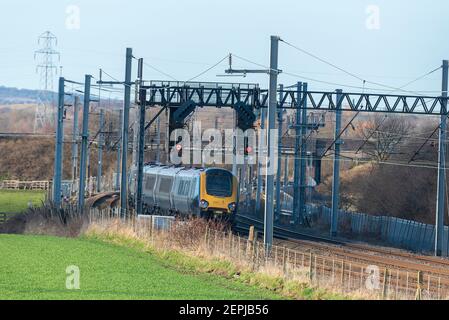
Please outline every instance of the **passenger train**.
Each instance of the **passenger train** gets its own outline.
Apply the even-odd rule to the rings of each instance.
[[[169,166],[165,166],[154,164],[146,164],[144,168],[143,191],[143,210],[144,214],[195,216],[209,218],[214,217],[226,220],[231,221],[237,212],[238,208],[238,182],[236,177],[228,170],[216,168],[189,168]],[[131,207],[134,207],[137,181],[137,169],[132,169],[130,177],[129,197]]]

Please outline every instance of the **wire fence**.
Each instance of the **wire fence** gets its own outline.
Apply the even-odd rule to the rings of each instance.
[[[440,300],[449,298],[449,277],[431,274],[420,271],[407,271],[394,268],[384,268],[374,265],[368,265],[346,258],[335,258],[327,254],[316,254],[305,248],[299,248],[293,249],[275,245],[268,250],[258,238],[257,233],[250,229],[250,237],[244,237],[225,230],[215,229],[208,224],[200,228],[194,222],[176,221],[171,217],[143,216],[136,218],[119,219],[117,210],[100,211],[91,209],[89,216],[89,222],[118,230],[122,228],[132,229],[133,233],[155,248],[164,249],[173,248],[195,253],[200,252],[207,257],[225,259],[254,272],[270,275],[275,275],[286,281],[296,281],[318,288],[329,289],[333,291],[358,298],[375,299],[408,300],[412,299],[421,300]]]
[[[332,258],[327,256],[313,253],[308,250],[292,249],[284,247],[274,246],[269,250],[258,240],[251,241],[229,233],[228,234],[211,230],[208,236],[207,248],[214,255],[223,255],[229,257],[235,257],[239,260],[243,260],[252,266],[253,271],[263,271],[276,270],[281,271],[282,276],[287,279],[296,278],[307,279],[309,284],[319,287],[338,289],[339,292],[347,294],[365,295],[385,299],[439,299],[448,297],[449,280],[419,272],[414,273],[401,271],[397,269],[380,268],[374,265],[366,265],[349,260]]]

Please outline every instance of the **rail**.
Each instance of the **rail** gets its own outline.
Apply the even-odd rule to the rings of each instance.
[[[275,226],[274,229],[274,234],[277,238],[282,239],[289,239],[291,238],[305,240],[316,241],[334,244],[339,245],[344,245],[345,242],[325,237],[307,234],[281,227]],[[263,222],[256,218],[241,215],[236,216],[236,228],[239,230],[248,230],[248,226],[254,226],[259,233],[263,232]]]
[[[388,267],[393,267],[412,272],[420,271],[425,272],[430,275],[444,278],[446,282],[449,282],[449,260],[435,257],[418,255],[403,251],[387,249],[381,247],[365,245],[341,240],[307,234],[283,228],[275,227],[273,232],[276,239],[285,240],[284,244],[295,247],[300,246],[309,248],[314,251],[325,252],[336,258],[339,258],[356,262],[361,262]],[[254,226],[256,230],[262,234],[263,224],[259,219],[239,215],[236,220],[236,226],[235,231],[247,231],[250,226]]]

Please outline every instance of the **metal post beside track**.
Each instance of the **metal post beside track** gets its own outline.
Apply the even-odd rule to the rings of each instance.
[[[74,183],[77,177],[78,155],[78,147],[79,125],[79,97],[75,94],[73,107],[74,109],[74,113],[72,137],[72,177],[73,183]]]
[[[117,145],[117,164],[116,173],[115,190],[118,191],[120,190],[121,167],[121,147],[122,145],[121,138]],[[123,121],[123,110],[119,110],[119,122],[118,122],[120,126],[120,129]],[[120,133],[122,130],[121,128],[118,132]]]
[[[271,55],[270,68],[269,72],[270,76],[269,101],[268,114],[267,143],[267,147],[266,174],[266,186],[265,191],[266,195],[265,206],[264,241],[264,243],[268,255],[270,251],[273,243],[274,211],[274,173],[276,158],[275,146],[272,141],[271,141],[275,131],[276,121],[276,113],[278,105],[277,100],[277,84],[279,71],[278,68],[278,51],[280,38],[277,36],[271,36]]]
[[[299,215],[300,219],[299,222],[303,224],[304,220],[306,199],[307,173],[307,144],[306,137],[308,129],[307,108],[307,96],[308,84],[303,82],[302,93],[303,101],[301,105],[302,106],[301,125],[301,130],[300,139],[301,143],[300,156],[300,167],[299,200]]]
[[[122,219],[127,213],[128,202],[127,195],[127,188],[128,180],[127,169],[128,153],[129,129],[129,125],[131,90],[131,82],[132,62],[133,56],[131,48],[126,48],[126,65],[124,89],[125,90],[124,97],[124,101],[122,133],[122,154],[121,158],[122,162],[121,169],[121,190],[120,195],[121,213]]]
[[[442,95],[443,99],[441,105],[441,121],[439,135],[439,150],[438,173],[437,196],[436,224],[435,241],[435,255],[438,256],[447,255],[447,252],[443,252],[444,226],[445,207],[446,195],[446,151],[447,107],[448,87],[448,75],[449,61],[444,59],[442,69],[443,69],[442,84]]]
[[[83,121],[82,144],[81,152],[80,175],[79,183],[78,202],[78,206],[81,210],[84,206],[85,197],[86,175],[87,165],[88,149],[89,125],[89,115],[90,95],[91,83],[92,75],[86,75],[85,78],[84,101],[83,110]]]
[[[105,113],[104,109],[100,109],[99,124],[99,129],[100,131],[98,145],[98,159],[97,180],[97,193],[100,193],[102,189],[102,178],[103,156],[103,150],[105,137],[104,133],[105,119]]]
[[[147,93],[146,89],[141,89],[139,94],[140,94],[139,118],[138,125],[138,134],[137,159],[137,185],[136,204],[137,216],[138,216],[143,214],[143,204],[142,200],[143,192],[143,173],[144,161],[145,139],[145,129],[146,97]]]
[[[300,177],[301,171],[300,155],[301,141],[301,132],[300,127],[302,114],[300,108],[301,104],[302,88],[302,83],[298,81],[297,88],[297,108],[295,111],[296,115],[295,126],[295,136],[296,134],[295,143],[294,170],[294,182],[293,193],[294,191],[293,200],[293,211],[294,221],[298,223],[302,220],[301,216],[300,203],[300,185],[301,181]]]
[[[339,198],[340,182],[340,155],[341,143],[340,136],[341,128],[342,106],[342,90],[337,90],[336,105],[336,114],[335,137],[335,141],[334,164],[333,174],[332,193],[332,202],[331,225],[331,236],[334,237],[337,235],[338,229]]]
[[[64,111],[65,105],[64,101],[65,95],[65,80],[62,76],[59,80],[58,103],[57,123],[56,138],[54,170],[53,199],[53,201],[56,207],[61,207],[61,196],[62,174],[63,142],[64,131],[63,127],[64,117]]]
[[[282,183],[281,185],[282,154],[283,122],[283,112],[282,108],[277,110],[278,116],[278,155],[277,164],[276,187],[276,204],[275,219],[278,219],[280,217],[282,206],[281,199]],[[283,91],[284,87],[281,83],[280,88],[279,100],[282,101],[283,99]]]

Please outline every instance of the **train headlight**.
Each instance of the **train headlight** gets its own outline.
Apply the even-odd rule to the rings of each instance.
[[[228,207],[231,212],[235,212],[237,208],[237,204],[235,203],[230,203]]]
[[[203,209],[208,209],[209,205],[209,204],[206,200],[202,200],[200,203],[200,208]]]

